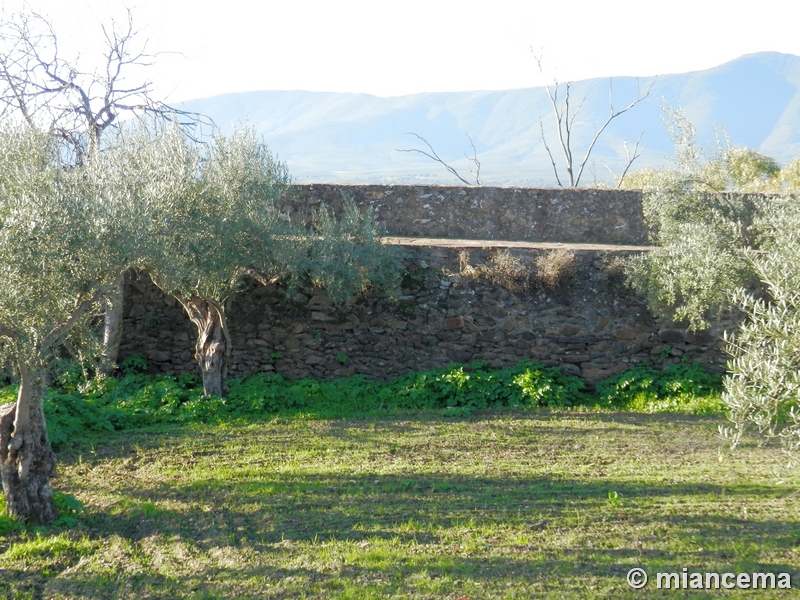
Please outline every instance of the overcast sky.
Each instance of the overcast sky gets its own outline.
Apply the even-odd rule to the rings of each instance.
[[[389,96],[426,92],[511,89],[543,85],[557,78],[562,81],[618,75],[648,76],[709,68],[749,53],[768,50],[800,55],[800,3],[795,0],[761,0],[738,8],[728,0],[672,0],[660,3],[649,0],[494,1],[452,0],[226,0],[203,3],[192,0],[128,0],[136,22],[149,42],[148,50],[182,54],[163,54],[148,72],[157,96],[172,102],[233,92],[259,90],[295,90],[355,92]],[[52,18],[66,58],[80,51],[87,64],[101,39],[100,23],[124,15],[124,3],[117,0],[29,0],[30,7]],[[23,3],[19,0],[2,0],[5,16]],[[540,74],[530,48],[543,55],[544,75]]]

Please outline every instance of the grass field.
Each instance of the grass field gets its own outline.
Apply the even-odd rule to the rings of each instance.
[[[20,529],[0,519],[0,598],[281,598],[580,598],[707,597],[697,590],[657,590],[655,572],[790,572],[793,588],[800,587],[800,475],[777,449],[748,444],[729,455],[715,434],[721,418],[658,414],[503,409],[454,418],[434,411],[365,419],[316,420],[299,416],[227,425],[172,425],[165,428],[111,433],[93,444],[63,450],[56,488],[72,494],[87,507],[70,528]],[[632,591],[625,582],[628,570],[641,565],[652,579],[645,591]],[[796,597],[797,591],[717,590],[728,597]]]

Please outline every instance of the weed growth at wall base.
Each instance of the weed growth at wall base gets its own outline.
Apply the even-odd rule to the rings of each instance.
[[[698,362],[690,365],[684,364],[671,365],[663,370],[658,370],[648,365],[639,365],[607,379],[597,384],[598,407],[645,412],[679,412],[695,414],[719,414],[723,412],[723,405],[720,399],[722,388],[722,377],[708,374]]]
[[[655,412],[677,412],[697,414],[722,414],[720,377],[708,375],[699,364],[674,365],[662,371],[646,366],[637,366],[597,384],[595,393],[586,392],[583,379],[566,375],[559,369],[524,360],[512,367],[492,370],[484,361],[421,372],[413,372],[386,382],[371,380],[359,375],[337,380],[292,379],[278,374],[258,374],[230,381],[228,398],[204,397],[201,379],[194,375],[146,375],[131,367],[121,379],[105,378],[75,386],[72,377],[69,385],[48,390],[44,401],[51,443],[58,449],[74,439],[116,431],[174,423],[203,423],[258,419],[278,414],[305,414],[319,418],[342,418],[423,410],[437,410],[453,416],[470,414],[480,409],[509,407],[554,409],[578,407]],[[17,391],[15,385],[0,390],[0,403],[14,402]]]

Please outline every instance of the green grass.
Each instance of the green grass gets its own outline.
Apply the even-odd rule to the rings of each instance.
[[[229,398],[202,398],[198,377],[136,374],[145,365],[131,362],[125,378],[85,383],[76,369],[67,364],[45,401],[48,424],[62,462],[55,482],[59,520],[50,528],[28,528],[0,515],[0,598],[461,598],[566,598],[693,597],[678,590],[634,592],[624,583],[627,570],[640,565],[650,573],[692,571],[791,573],[797,585],[800,539],[798,476],[777,449],[747,445],[728,455],[715,433],[723,415],[720,381],[695,365],[675,365],[663,371],[640,365],[604,381],[589,393],[580,380],[529,362],[496,371],[481,363],[410,374],[385,383],[355,378],[329,382],[260,375],[230,382]],[[0,397],[14,399],[10,387]]]
[[[451,417],[441,410],[366,418],[324,419],[295,415],[248,423],[172,425],[158,429],[106,433],[104,439],[64,449],[55,487],[78,498],[87,511],[74,510],[74,526],[39,529],[0,528],[0,598],[294,598],[575,598],[704,597],[673,590],[631,592],[624,581],[629,568],[640,565],[650,573],[679,570],[792,573],[794,588],[800,585],[799,477],[778,450],[747,443],[733,454],[721,453],[716,431],[719,417],[586,411],[555,412],[504,408]],[[793,592],[759,592],[766,597],[792,597]],[[735,591],[726,596],[753,597],[757,592]]]

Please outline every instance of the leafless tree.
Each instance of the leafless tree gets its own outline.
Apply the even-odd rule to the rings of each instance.
[[[110,128],[117,127],[120,115],[127,114],[179,121],[193,139],[202,134],[203,126],[213,128],[213,122],[207,117],[175,108],[153,98],[151,80],[130,80],[139,74],[139,69],[153,65],[157,55],[147,51],[147,40],[140,42],[141,32],[134,27],[132,11],[128,8],[123,22],[112,21],[100,27],[104,41],[103,53],[91,70],[83,70],[80,57],[66,61],[60,53],[58,37],[51,21],[46,17],[29,9],[0,20],[0,118],[19,119],[31,126],[53,131],[63,142],[60,155],[66,166],[80,166],[102,149],[101,138]],[[122,278],[107,296],[104,337],[105,359],[112,364],[116,361],[121,337]]]
[[[118,117],[124,113],[179,120],[192,129],[203,124],[212,125],[209,118],[172,107],[152,97],[152,82],[148,80],[129,82],[131,73],[154,64],[157,54],[146,52],[147,41],[139,42],[142,33],[134,27],[132,11],[128,8],[123,24],[114,20],[100,26],[104,41],[104,53],[93,70],[81,71],[80,56],[72,61],[65,60],[60,54],[57,35],[51,21],[34,11],[16,13],[0,22],[0,116],[21,118],[30,125],[52,130],[62,139],[67,150],[65,157],[71,164],[80,165],[99,149],[103,133],[118,123]]]
[[[613,80],[609,79],[609,114],[603,124],[597,130],[579,163],[573,153],[573,131],[576,118],[583,106],[585,98],[574,108],[571,104],[571,82],[567,82],[562,86],[556,79],[551,86],[544,86],[552,107],[558,134],[558,141],[564,156],[564,164],[567,176],[568,187],[577,187],[596,143],[604,131],[613,120],[630,110],[649,96],[654,80],[642,91],[637,81],[637,94],[635,99],[622,109],[615,110],[613,100]],[[539,122],[542,139],[551,162],[558,186],[564,187],[556,162],[545,135],[543,120],[540,116]],[[625,145],[628,160],[622,178],[626,174],[633,162],[640,156],[644,149],[639,151],[640,136],[632,153],[628,152],[627,141]],[[543,72],[542,57],[533,53],[541,74]],[[563,89],[563,100],[558,99]]]
[[[413,135],[421,141],[428,147],[429,151],[422,150],[414,148],[410,149],[398,149],[395,151],[404,152],[414,152],[425,156],[441,164],[451,173],[466,185],[482,185],[480,179],[480,163],[477,157],[477,152],[471,137],[466,133],[473,151],[472,158],[465,153],[465,157],[472,163],[473,167],[470,167],[470,172],[475,179],[474,184],[461,175],[456,169],[444,161],[435,151],[429,142],[421,136],[415,133],[408,133],[405,135]]]
[[[629,170],[635,160],[640,157],[646,148],[646,144],[640,150],[639,146],[643,133],[640,134],[632,150],[629,146],[627,140],[622,141],[626,156],[626,166],[620,175],[616,175],[607,165],[604,165],[609,172],[615,179],[617,188],[621,188]]]

